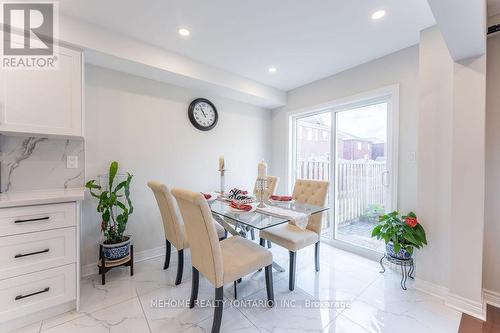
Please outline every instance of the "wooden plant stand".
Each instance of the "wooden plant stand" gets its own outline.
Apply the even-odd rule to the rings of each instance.
[[[102,285],[105,285],[105,276],[106,272],[115,267],[124,266],[130,266],[130,275],[132,276],[134,275],[133,260],[133,246],[131,243],[129,254],[128,256],[117,260],[110,261],[106,261],[104,257],[103,250],[103,246],[99,244],[99,260],[98,264],[99,274],[101,275],[101,279]]]

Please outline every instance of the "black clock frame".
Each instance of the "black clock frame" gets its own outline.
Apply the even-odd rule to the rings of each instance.
[[[191,102],[188,109],[188,113],[189,119],[193,126],[199,130],[204,131],[208,131],[212,129],[217,125],[218,121],[218,112],[216,108],[212,102],[207,99],[203,98],[197,98]],[[194,109],[197,104],[203,102],[204,102],[210,105],[213,109],[215,114],[215,118],[214,123],[207,127],[201,126],[196,120],[194,116]]]

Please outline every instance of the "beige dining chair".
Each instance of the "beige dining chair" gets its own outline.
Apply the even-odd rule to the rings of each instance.
[[[166,245],[166,255],[163,269],[167,269],[170,263],[171,249],[171,244],[177,249],[178,257],[178,261],[177,274],[175,282],[176,285],[180,284],[182,279],[184,258],[184,249],[189,248],[188,238],[186,236],[184,223],[178,207],[177,203],[166,185],[156,181],[150,181],[147,183],[153,192],[159,208],[163,222]],[[225,238],[225,231],[223,227],[218,224],[217,231],[218,236],[221,240]]]
[[[315,267],[316,271],[320,270],[319,256],[321,228],[322,223],[323,213],[319,213],[310,216],[306,229],[304,230],[292,224],[288,223],[265,229],[260,232],[260,244],[264,247],[264,240],[270,241],[279,245],[289,250],[290,263],[289,272],[289,289],[294,291],[295,283],[296,259],[297,251],[310,245],[315,244]],[[310,204],[318,206],[325,206],[329,185],[328,181],[307,180],[296,180],[293,193],[293,199],[299,203]]]
[[[270,251],[240,236],[234,236],[219,242],[210,208],[202,194],[182,189],[175,188],[171,190],[178,203],[181,214],[185,222],[186,229],[191,245],[192,277],[192,285],[190,301],[190,308],[194,307],[198,295],[199,279],[200,271],[215,288],[214,317],[212,327],[212,332],[219,332],[222,318],[223,306],[223,285],[234,282],[247,275],[265,267],[266,288],[269,307],[274,305],[272,270],[273,257]]]

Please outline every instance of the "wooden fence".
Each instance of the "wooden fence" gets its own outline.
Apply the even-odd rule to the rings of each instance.
[[[337,203],[336,208],[337,222],[340,224],[358,219],[364,214],[369,207],[374,206],[383,206],[385,202],[386,188],[383,184],[384,173],[386,170],[386,161],[360,160],[339,160],[337,167],[337,181],[329,183],[335,184],[337,192]],[[330,164],[328,161],[324,162],[312,161],[303,161],[299,160],[297,163],[297,179],[304,179],[325,180],[330,181]],[[323,226],[324,229],[330,229],[330,220],[328,217]]]

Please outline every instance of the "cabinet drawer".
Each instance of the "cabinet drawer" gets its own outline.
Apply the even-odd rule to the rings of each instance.
[[[76,261],[75,244],[76,244],[75,231],[75,227],[65,228],[4,237],[0,237],[0,280],[18,275],[24,274],[72,263]]]
[[[0,322],[5,322],[15,318],[25,316],[38,311],[76,299],[75,264],[71,264],[60,267],[7,279],[0,281]]]
[[[57,228],[72,226],[76,226],[76,202],[67,203],[44,205],[7,208],[0,209],[0,236],[5,236],[37,231],[47,230]]]

